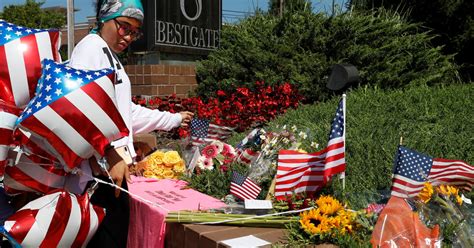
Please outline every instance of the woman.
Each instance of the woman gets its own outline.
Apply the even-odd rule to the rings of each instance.
[[[131,102],[131,83],[125,71],[116,54],[122,52],[134,41],[140,38],[143,19],[143,8],[140,0],[98,0],[97,5],[97,27],[77,44],[70,58],[69,65],[74,68],[79,69],[97,70],[110,67],[116,68],[116,82],[115,89],[118,108],[130,132],[129,136],[112,143],[113,149],[109,149],[106,155],[109,165],[109,173],[117,185],[127,188],[127,184],[122,182],[124,178],[129,181],[128,164],[135,155],[132,134],[145,133],[158,129],[166,131],[181,125],[187,125],[194,114],[187,112],[175,113],[163,112],[142,107]],[[129,210],[128,196],[108,186],[100,185],[91,199],[92,203],[106,208],[106,216],[96,234],[89,243],[89,247],[125,247],[127,241]],[[94,166],[91,160],[91,168]]]

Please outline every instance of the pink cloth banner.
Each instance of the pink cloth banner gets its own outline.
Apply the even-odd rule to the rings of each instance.
[[[166,227],[165,217],[169,211],[208,209],[225,207],[226,205],[221,201],[192,189],[182,189],[187,185],[186,181],[165,179],[159,180],[132,176],[133,183],[128,185],[129,190],[132,194],[130,197],[130,220],[127,247],[132,248],[137,247],[164,247],[164,243]],[[133,195],[137,195],[145,199],[155,204],[148,203]]]

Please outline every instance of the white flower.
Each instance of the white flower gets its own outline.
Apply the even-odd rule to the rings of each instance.
[[[311,142],[311,145],[309,146],[313,147],[317,149],[319,146],[319,144],[315,142]]]
[[[214,166],[213,166],[214,164],[212,160],[213,159],[204,158],[202,162],[202,167],[200,166],[201,169],[209,170],[213,170]]]
[[[266,136],[263,134],[259,136],[261,140],[266,140]]]
[[[204,156],[200,156],[197,160],[196,162],[196,166],[197,166],[201,169],[205,169],[203,162],[204,162],[205,158]]]
[[[287,138],[283,138],[282,141],[286,144],[287,144],[291,141]]]
[[[307,138],[307,134],[304,132],[300,131],[299,134],[299,135],[302,139],[306,139]]]
[[[213,145],[215,145],[217,147],[218,153],[220,153],[224,150],[223,149],[224,144],[220,141],[216,141],[218,140],[214,141],[210,144]]]
[[[285,125],[281,128],[284,130],[288,127]]]
[[[291,128],[292,131],[295,132],[297,131],[297,128],[294,124]]]

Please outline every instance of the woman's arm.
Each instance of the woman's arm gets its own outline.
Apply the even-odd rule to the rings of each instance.
[[[156,130],[161,130],[168,131],[172,129],[180,126],[182,121],[182,117],[180,113],[172,113],[165,111],[160,111],[156,109],[153,110],[136,104],[132,103],[132,129],[134,134],[143,133],[147,133]]]

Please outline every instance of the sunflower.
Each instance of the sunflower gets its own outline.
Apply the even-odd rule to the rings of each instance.
[[[303,212],[300,215],[300,221],[301,226],[304,230],[306,232],[311,235],[322,234],[328,233],[331,231],[331,227],[326,216],[322,214],[321,213],[319,209],[311,209],[311,210]]]
[[[436,189],[438,193],[439,193],[445,196],[449,196],[454,195],[452,196],[458,195],[458,191],[460,191],[455,187],[447,185],[439,185]]]
[[[463,202],[463,200],[461,196],[457,195],[455,196],[456,200],[456,202],[459,203],[457,204],[461,206]]]
[[[343,207],[341,203],[336,199],[330,196],[321,196],[317,201],[316,199],[316,203],[321,212],[322,213],[327,215],[332,216],[337,213],[337,211],[343,209]]]
[[[335,218],[334,225],[341,233],[352,232],[353,228],[354,221],[356,217],[356,213],[354,211],[350,211],[343,209],[338,211],[338,214]]]
[[[425,203],[429,202],[433,194],[434,190],[433,191],[433,187],[430,182],[426,182],[424,185],[424,187],[418,195],[418,198]]]

